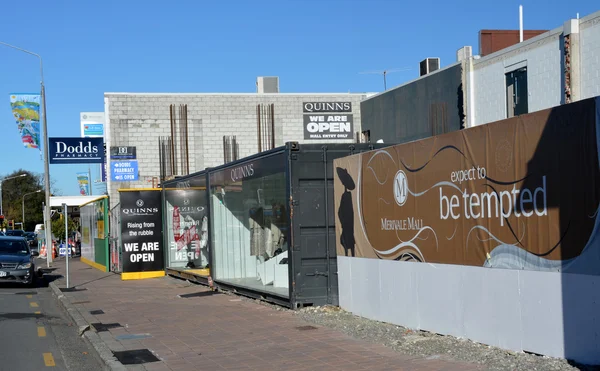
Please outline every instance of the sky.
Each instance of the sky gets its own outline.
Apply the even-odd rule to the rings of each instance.
[[[104,111],[103,96],[104,92],[254,92],[256,76],[280,76],[280,92],[378,92],[383,90],[383,76],[361,72],[400,68],[411,69],[386,75],[388,88],[410,81],[419,76],[419,62],[428,57],[440,57],[442,67],[456,62],[456,50],[466,45],[472,46],[475,55],[479,52],[478,31],[482,29],[519,29],[518,6],[524,5],[524,29],[554,29],[579,13],[581,17],[600,10],[598,0],[560,1],[555,0],[457,1],[412,2],[392,0],[243,0],[217,1],[180,0],[176,1],[140,0],[65,1],[29,0],[26,6],[4,7],[0,28],[0,40],[42,55],[46,93],[48,131],[50,137],[80,137],[80,112]],[[39,59],[0,45],[0,177],[20,168],[39,173],[44,171],[40,150],[24,148],[10,109],[9,93],[40,92]],[[76,173],[88,171],[85,165],[50,165],[50,176],[61,195],[79,195]],[[92,178],[99,178],[98,166],[91,166]],[[94,195],[104,190],[97,185]]]

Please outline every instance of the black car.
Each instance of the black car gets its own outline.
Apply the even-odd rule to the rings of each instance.
[[[6,236],[23,237],[25,236],[25,232],[22,230],[6,230],[5,234]]]
[[[40,254],[36,251],[31,251],[26,241],[23,237],[16,237],[0,236],[0,282],[14,282],[34,286],[36,282],[36,270],[34,258]]]
[[[38,248],[38,242],[36,233],[32,232],[25,232],[25,234],[24,236],[27,241],[28,245],[29,245],[30,249],[37,250]]]

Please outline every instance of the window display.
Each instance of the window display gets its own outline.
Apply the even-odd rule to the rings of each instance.
[[[168,251],[167,262],[167,267],[193,270],[209,268],[208,235],[208,221],[206,191],[206,178],[204,174],[196,177],[176,182],[177,188],[165,188],[166,215],[165,219]]]
[[[210,173],[211,198],[212,242],[214,249],[213,275],[216,280],[260,291],[265,291],[289,298],[288,261],[288,212],[286,208],[286,186],[285,163],[286,157],[281,153],[256,160],[230,166],[232,167]]]

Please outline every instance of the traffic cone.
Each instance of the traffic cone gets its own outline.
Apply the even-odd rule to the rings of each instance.
[[[40,255],[39,256],[43,258],[45,258],[47,253],[46,245],[44,242],[41,247]]]
[[[58,256],[58,252],[56,246],[56,245],[53,241],[53,259],[56,259]]]

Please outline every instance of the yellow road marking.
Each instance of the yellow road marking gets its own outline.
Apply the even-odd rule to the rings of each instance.
[[[31,299],[32,297],[32,295],[26,295],[26,298]]]
[[[44,327],[40,326],[37,328],[38,336],[39,337],[45,337],[46,335],[46,331]]]
[[[35,308],[39,307],[37,303],[35,302],[30,302],[30,306]]]
[[[50,367],[54,367],[55,365],[55,363],[52,353],[43,353],[43,355],[45,366]]]
[[[39,315],[41,314],[41,311],[35,311],[34,314]]]

